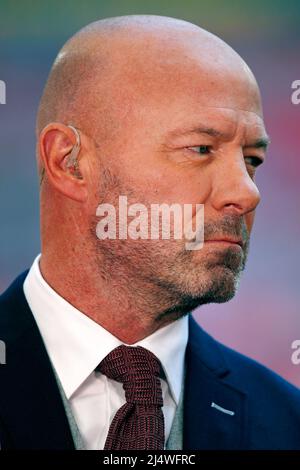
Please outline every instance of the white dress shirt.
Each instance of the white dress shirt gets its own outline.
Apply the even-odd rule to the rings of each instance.
[[[24,293],[39,329],[52,364],[59,378],[70,405],[86,449],[99,450],[103,449],[110,424],[116,412],[126,401],[122,384],[108,378],[104,375],[95,371],[101,360],[115,348],[123,343],[100,325],[74,307],[52,289],[42,276],[39,267],[39,255],[35,260],[24,282]],[[165,423],[165,444],[169,436],[172,423],[179,400],[184,372],[184,361],[185,351],[188,339],[188,317],[186,316],[158,330],[149,336],[131,346],[140,345],[151,351],[161,362],[166,379],[161,379],[162,390],[164,403],[163,408]]]

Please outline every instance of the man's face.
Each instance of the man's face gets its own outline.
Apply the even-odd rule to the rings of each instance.
[[[178,67],[178,63],[163,65],[159,62],[156,68],[146,70],[138,82],[132,78],[132,72],[128,72],[126,93],[118,93],[119,124],[112,138],[100,145],[102,169],[101,188],[101,201],[116,204],[119,195],[128,196],[128,204],[139,202],[149,207],[151,203],[184,204],[204,204],[204,245],[202,249],[193,251],[186,250],[185,240],[117,240],[97,241],[98,249],[109,261],[110,266],[118,266],[119,270],[164,290],[174,300],[173,310],[187,311],[203,303],[228,301],[234,295],[240,273],[245,265],[255,209],[259,201],[259,193],[254,181],[256,169],[264,160],[266,134],[263,123],[258,90],[248,71],[224,70],[224,74],[203,71],[203,67],[194,62],[190,67]],[[105,172],[110,175],[103,184]],[[240,243],[231,243],[226,240],[231,239]]]

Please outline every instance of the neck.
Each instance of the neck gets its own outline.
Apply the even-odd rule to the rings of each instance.
[[[75,256],[66,249],[63,254],[56,250],[43,252],[40,262],[40,267],[42,275],[49,285],[61,296],[72,305],[126,344],[133,344],[182,316],[182,312],[174,307],[174,301],[168,292],[157,286],[140,278],[137,273],[133,275],[124,269],[113,267],[109,270],[101,268],[99,263],[91,262],[92,257],[87,256],[83,262],[82,256]]]

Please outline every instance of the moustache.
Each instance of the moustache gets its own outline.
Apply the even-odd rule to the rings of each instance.
[[[249,234],[245,222],[244,218],[231,215],[226,215],[222,220],[218,221],[209,221],[205,223],[204,228],[204,241],[213,240],[229,240],[234,241],[238,243],[243,247],[247,245],[249,240]]]

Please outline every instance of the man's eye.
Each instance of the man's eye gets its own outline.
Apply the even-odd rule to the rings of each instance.
[[[189,147],[190,150],[192,150],[197,153],[201,155],[205,155],[209,154],[211,150],[211,146],[205,145],[201,145],[199,146]]]
[[[248,156],[250,157],[245,157],[245,162],[256,168],[257,167],[263,163],[263,160],[261,158],[254,156]]]

